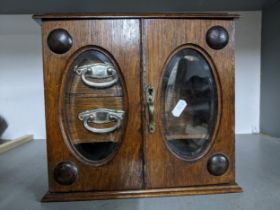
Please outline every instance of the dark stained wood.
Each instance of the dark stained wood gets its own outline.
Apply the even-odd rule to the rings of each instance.
[[[235,178],[234,164],[235,160],[234,153],[234,35],[234,27],[232,21],[220,20],[194,20],[172,19],[164,20],[160,19],[145,19],[143,22],[143,32],[144,42],[143,53],[146,58],[144,69],[146,73],[145,84],[154,86],[156,93],[155,111],[156,133],[149,133],[146,128],[145,135],[145,146],[144,150],[145,156],[145,183],[147,188],[155,188],[202,185],[229,183],[234,182]],[[217,125],[214,133],[213,140],[208,150],[205,151],[202,158],[194,162],[187,162],[178,158],[168,150],[164,142],[164,130],[161,115],[163,106],[160,106],[161,86],[161,80],[167,60],[174,51],[179,48],[191,42],[190,47],[194,47],[201,51],[213,64],[214,73],[218,85],[219,107]],[[227,47],[218,51],[209,48],[205,40],[205,36],[209,28],[215,25],[220,25],[226,28],[231,36],[230,41]],[[226,155],[230,161],[229,168],[225,175],[215,177],[209,174],[206,166],[209,157],[216,153],[221,153]],[[146,124],[145,128],[149,127]]]
[[[42,202],[46,202],[69,201],[76,201],[93,200],[91,199],[98,200],[108,199],[131,198],[145,198],[149,197],[170,196],[195,195],[213,194],[228,193],[235,193],[242,192],[242,190],[237,184],[233,183],[234,184],[228,184],[209,186],[195,186],[187,187],[173,188],[151,189],[140,190],[122,191],[117,191],[95,192],[80,192],[74,193],[76,192],[70,193],[48,193],[42,198]]]
[[[188,18],[195,19],[193,18],[200,19],[232,19],[239,18],[239,14],[221,13],[50,13],[48,14],[43,14],[33,15],[33,19],[37,19],[40,21],[57,19],[61,20],[70,19],[122,19],[150,18],[148,19],[154,18],[158,18],[162,19],[163,18],[167,19],[176,18],[184,18],[184,19]]]
[[[140,130],[141,126],[140,87],[140,43],[139,20],[91,20],[61,21],[56,21],[44,22],[42,28],[43,36],[42,40],[43,44],[44,68],[45,98],[48,153],[49,189],[50,192],[64,192],[102,190],[113,190],[136,189],[142,188],[143,181],[142,156],[142,138]],[[90,166],[85,162],[77,157],[68,144],[68,139],[64,129],[62,115],[64,96],[63,80],[68,70],[68,63],[77,52],[80,49],[93,45],[100,46],[111,54],[117,61],[125,84],[133,89],[124,88],[127,100],[129,103],[127,114],[127,124],[121,146],[112,160],[102,167],[96,167]],[[67,53],[59,55],[52,53],[47,46],[47,37],[50,31],[58,27],[63,28],[69,32],[73,39],[73,46]],[[78,177],[76,182],[68,186],[61,186],[53,180],[53,171],[55,166],[60,162],[66,160],[70,160],[78,167]],[[79,100],[78,98],[73,100]]]

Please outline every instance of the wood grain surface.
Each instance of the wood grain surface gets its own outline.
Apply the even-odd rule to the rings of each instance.
[[[142,188],[143,182],[142,153],[141,117],[140,94],[140,41],[139,20],[86,20],[60,21],[54,21],[44,22],[42,29],[43,36],[42,40],[43,44],[44,68],[45,98],[48,151],[49,183],[49,192],[63,192],[82,191],[136,189]],[[63,122],[63,113],[65,109],[64,99],[67,74],[69,63],[79,52],[92,46],[99,47],[111,53],[118,63],[123,80],[125,100],[125,104],[130,104],[127,108],[127,125],[123,137],[122,144],[112,160],[102,167],[97,167],[91,166],[74,152],[69,143],[69,138]],[[73,39],[73,46],[67,53],[60,55],[54,53],[50,51],[47,45],[47,38],[49,33],[56,28],[62,28],[68,31],[71,35]],[[78,178],[74,184],[67,186],[60,185],[53,180],[53,168],[60,162],[65,160],[70,160],[78,167]],[[93,107],[87,105],[82,103],[85,108]],[[76,101],[84,100],[75,98]]]
[[[242,189],[235,183],[233,184],[228,184],[208,186],[195,186],[175,188],[148,189],[141,190],[119,191],[115,191],[93,192],[89,192],[57,193],[52,193],[48,192],[42,199],[42,202],[46,202],[69,201],[73,201],[98,200],[108,199],[141,198],[153,197],[166,196],[171,196],[194,195],[214,194],[227,193],[233,193],[242,192]]]
[[[149,13],[145,14],[63,14],[35,15],[34,19],[42,19],[42,31],[46,117],[49,183],[49,192],[42,201],[59,201],[116,198],[141,197],[171,195],[206,194],[242,191],[235,182],[234,90],[234,19],[236,15],[217,13],[208,14],[172,13],[163,14]],[[161,99],[162,77],[165,71],[165,66],[172,55],[184,47],[189,47],[198,51],[205,57],[212,69],[217,86],[218,102],[218,114],[213,136],[206,150],[194,161],[185,161],[179,158],[168,149],[165,140],[173,141],[176,136],[165,136],[162,117],[164,112]],[[107,55],[117,69],[120,79],[118,84],[106,89],[94,89],[84,84],[79,76],[74,73],[71,65],[79,54],[91,49],[99,49]],[[125,111],[125,117],[122,127],[114,133],[100,136],[87,131],[77,116],[79,112],[97,108],[121,109]],[[93,165],[74,150],[71,144],[102,142],[109,140],[121,144],[110,160],[104,164],[99,166]],[[69,51],[64,54],[55,54],[48,48],[47,41],[48,34],[53,30],[59,28],[66,29],[73,39],[73,45]],[[71,185],[65,186],[56,183],[53,177],[53,171],[56,165],[65,160],[69,160],[75,164],[78,170],[77,180]],[[217,25],[223,26],[228,32],[230,36],[229,44],[222,50],[213,50],[207,45],[205,37],[208,29]],[[213,154],[223,154],[229,158],[229,168],[223,176],[213,176],[207,170],[207,161]],[[147,85],[153,86],[156,94],[155,99],[155,121],[156,129],[154,133],[148,133],[148,125],[149,121],[145,97],[145,92]],[[201,138],[201,136],[182,136],[182,138]]]
[[[234,27],[232,21],[218,20],[194,20],[170,19],[166,20],[158,19],[143,19],[143,39],[144,73],[145,75],[144,86],[149,84],[154,87],[156,92],[155,115],[156,132],[150,134],[146,128],[145,135],[144,151],[145,157],[145,183],[147,188],[155,188],[172,187],[229,183],[233,183],[235,180],[234,164],[235,160],[234,153],[234,35]],[[219,104],[218,118],[216,127],[216,131],[213,136],[212,144],[199,160],[190,162],[179,159],[174,154],[170,152],[165,143],[164,129],[161,116],[163,107],[160,103],[161,91],[161,79],[163,75],[165,65],[171,54],[184,46],[193,47],[203,52],[203,53],[213,65],[213,72],[216,78],[218,89]],[[228,45],[223,49],[218,51],[209,48],[205,40],[206,34],[208,29],[216,25],[220,25],[227,29],[230,35],[230,40]],[[221,153],[226,155],[229,159],[230,163],[228,171],[222,176],[212,176],[207,170],[207,162],[209,157],[217,153]],[[147,125],[143,127],[147,128]]]

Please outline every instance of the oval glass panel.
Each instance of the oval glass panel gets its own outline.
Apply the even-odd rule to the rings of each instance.
[[[194,160],[200,158],[210,145],[216,124],[217,114],[218,109],[217,90],[216,84],[211,67],[202,53],[192,48],[184,48],[175,53],[167,63],[162,83],[162,97],[164,131],[166,144],[170,151],[178,157],[178,158],[186,160]]]
[[[126,118],[122,80],[120,72],[116,63],[112,57],[107,53],[95,48],[83,51],[74,58],[64,79],[64,104],[61,108],[64,116],[62,123],[67,136],[74,151],[81,159],[94,164],[102,164],[110,160],[117,151],[122,139],[122,136],[125,125]]]

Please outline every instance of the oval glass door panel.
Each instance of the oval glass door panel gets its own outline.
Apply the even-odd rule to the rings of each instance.
[[[195,160],[202,156],[210,145],[216,125],[218,107],[217,92],[217,88],[212,69],[207,60],[199,51],[192,48],[186,48],[180,50],[173,55],[166,66],[162,84],[162,98],[164,131],[166,144],[170,151],[176,156],[181,159],[188,160]]]
[[[66,126],[66,132],[74,151],[83,160],[96,164],[101,164],[106,162],[111,159],[116,152],[121,142],[126,116],[124,101],[123,86],[120,72],[116,63],[111,56],[99,49],[90,49],[79,54],[75,58],[70,66],[65,81],[65,88],[64,105],[63,109]]]

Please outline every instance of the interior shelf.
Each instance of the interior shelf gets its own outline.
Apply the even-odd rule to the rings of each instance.
[[[207,134],[175,134],[171,135],[167,135],[166,138],[168,141],[177,140],[200,140],[202,139],[207,140],[209,139]]]

